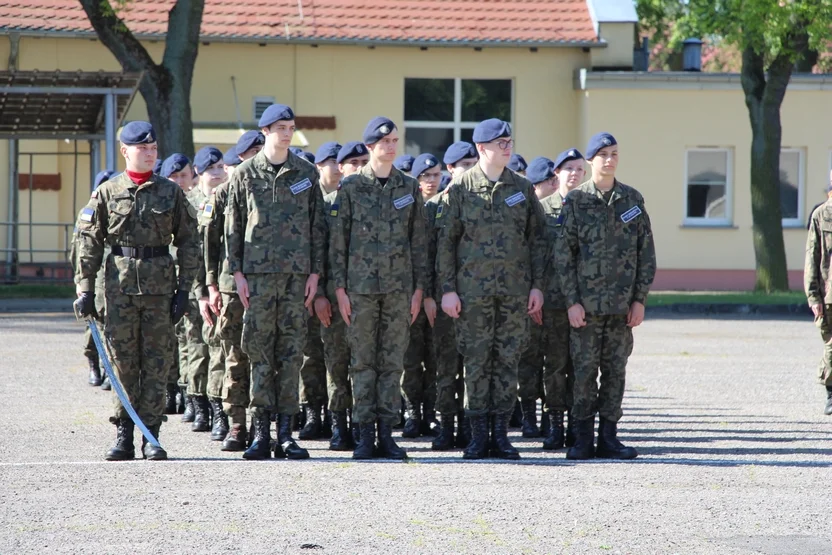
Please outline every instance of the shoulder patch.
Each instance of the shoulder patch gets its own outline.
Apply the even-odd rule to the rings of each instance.
[[[624,212],[621,216],[621,222],[628,223],[636,218],[643,213],[638,206],[636,206]]]
[[[92,222],[95,212],[94,208],[86,207],[82,209],[80,214],[79,219],[84,222]]]
[[[331,217],[337,217],[338,215],[339,210],[339,206],[337,203],[332,205],[330,209],[330,213],[329,213]]]
[[[208,203],[205,203],[203,209],[203,214],[206,216],[212,216],[214,211],[214,208],[212,204]]]
[[[443,211],[443,204],[441,203],[439,204],[438,204],[436,213],[435,218],[437,219],[442,217]]]

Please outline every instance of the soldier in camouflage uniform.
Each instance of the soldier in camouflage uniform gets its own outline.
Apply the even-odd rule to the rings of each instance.
[[[824,346],[823,355],[818,366],[818,375],[821,385],[825,386],[827,393],[827,399],[824,411],[824,415],[832,415],[832,287],[830,287],[830,253],[832,253],[832,193],[829,199],[815,209],[811,216],[807,239],[804,272],[804,287],[808,302],[813,313],[816,325],[819,329]],[[827,193],[832,192],[832,174],[830,174],[830,183]]]
[[[528,165],[524,157],[520,154],[514,153],[511,157],[509,162],[507,166],[508,169],[522,176],[525,176]]]
[[[643,322],[645,302],[655,274],[656,259],[650,222],[641,193],[614,178],[619,156],[617,142],[610,133],[599,133],[591,138],[586,149],[592,172],[592,178],[568,194],[562,216],[561,236],[555,243],[555,267],[561,270],[561,291],[565,299],[571,328],[570,345],[575,377],[572,413],[575,420],[576,441],[566,454],[569,459],[607,458],[630,459],[637,457],[635,448],[624,446],[617,438],[617,423],[622,415],[621,405],[624,393],[626,364],[633,347],[632,328]],[[597,449],[593,445],[595,412],[599,414]],[[597,382],[600,368],[600,388]]]
[[[126,172],[98,187],[79,217],[76,284],[78,295],[75,306],[83,317],[94,312],[94,278],[101,266],[105,244],[112,246],[105,263],[105,290],[107,313],[104,335],[112,353],[114,370],[136,412],[157,438],[164,415],[165,387],[173,353],[173,325],[184,313],[187,303],[188,290],[198,271],[199,257],[196,224],[187,211],[184,195],[177,185],[152,173],[157,151],[155,134],[149,123],[137,121],[124,125],[120,137],[122,154],[126,161]],[[115,395],[115,415],[112,421],[118,426],[116,445],[107,453],[106,460],[125,460],[134,458],[133,423]],[[167,453],[143,440],[143,457],[153,460],[167,459]],[[174,262],[168,251],[171,240],[178,249],[180,272],[177,280]]]
[[[349,378],[350,352],[347,340],[347,326],[339,311],[333,311],[332,307],[337,305],[334,283],[326,256],[325,282],[319,285],[319,293],[315,302],[315,312],[322,325],[321,329],[327,373],[328,407],[332,417],[332,433],[329,449],[335,451],[350,451],[354,449],[358,434],[357,425],[353,426],[354,434],[348,433],[347,412],[352,406],[352,390]],[[347,142],[339,151],[336,160],[340,174],[345,177],[358,173],[369,161],[369,154],[364,144],[356,141]],[[330,241],[332,224],[338,214],[337,189],[324,196],[326,217],[327,241]]]
[[[436,251],[438,235],[438,229],[441,225],[441,215],[437,208],[446,201],[449,188],[426,203],[425,209],[428,226],[428,259],[427,263],[428,277],[424,305],[426,314],[433,319],[433,345],[436,368],[436,409],[440,415],[440,430],[438,436],[432,441],[432,450],[442,451],[466,447],[470,439],[470,427],[464,415],[463,405],[464,393],[464,377],[463,360],[457,348],[456,336],[453,321],[444,311],[438,310],[435,299],[442,286],[437,282],[436,267]],[[474,145],[463,140],[453,144],[446,150],[443,159],[447,169],[453,179],[459,178],[477,163],[478,155]],[[454,438],[455,429],[454,420],[456,415],[458,425],[457,434]]]
[[[274,452],[276,458],[304,459],[309,457],[308,451],[298,446],[292,436],[293,420],[299,409],[299,375],[306,332],[307,311],[314,301],[325,253],[324,205],[315,167],[288,151],[295,128],[293,111],[286,105],[274,104],[265,110],[258,124],[266,138],[265,148],[253,158],[242,163],[232,175],[225,217],[225,239],[229,270],[233,273],[239,298],[245,309],[241,347],[249,357],[251,368],[250,408],[255,434],[252,444],[242,457],[249,459],[270,458],[270,413],[277,412],[278,439]]]
[[[370,163],[357,174],[344,179],[334,204],[338,204],[330,240],[329,261],[340,313],[349,326],[347,334],[352,360],[350,371],[353,385],[353,417],[359,423],[360,439],[352,458],[364,459],[373,458],[376,422],[378,426],[377,454],[383,458],[404,459],[407,453],[394,442],[391,427],[398,421],[401,402],[400,384],[408,338],[408,326],[414,322],[420,311],[424,285],[425,223],[418,182],[393,167],[398,140],[397,128],[389,118],[377,117],[370,121],[364,132],[363,140],[370,152]]]
[[[435,301],[429,317],[424,307],[420,312],[416,320],[410,327],[410,339],[405,355],[401,387],[406,406],[406,420],[402,434],[402,438],[416,438],[420,436],[437,435],[437,424],[435,414],[436,386],[436,369],[434,353],[432,328],[435,322]],[[441,166],[439,160],[432,154],[424,153],[416,157],[412,165],[411,175],[419,181],[422,202],[426,203],[436,196],[441,178]],[[428,226],[433,224],[432,220],[424,225]]]
[[[442,212],[437,251],[437,271],[442,290],[442,310],[456,321],[458,347],[465,359],[465,408],[472,425],[472,439],[464,453],[466,459],[485,458],[489,451],[489,414],[493,419],[492,453],[500,458],[517,459],[521,456],[508,440],[508,422],[516,400],[518,363],[529,337],[529,317],[542,311],[545,249],[542,239],[543,213],[529,181],[507,168],[513,144],[510,124],[497,119],[489,119],[477,125],[473,137],[480,156],[479,163],[450,185],[446,201],[439,208]]]

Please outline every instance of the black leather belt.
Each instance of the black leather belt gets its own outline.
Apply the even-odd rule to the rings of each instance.
[[[111,250],[113,255],[139,259],[146,259],[164,256],[169,254],[169,246],[148,247],[112,246]]]

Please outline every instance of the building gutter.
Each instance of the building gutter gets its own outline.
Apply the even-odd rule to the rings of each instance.
[[[742,90],[741,77],[740,73],[671,72],[592,71],[584,68],[576,70],[573,76],[573,89],[578,90],[624,89],[689,90]],[[787,89],[812,91],[823,90],[832,90],[832,76],[825,74],[793,74]]]

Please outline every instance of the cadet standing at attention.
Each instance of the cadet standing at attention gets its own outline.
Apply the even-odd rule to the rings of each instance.
[[[619,155],[617,140],[608,133],[598,133],[590,139],[585,153],[592,169],[591,179],[568,194],[563,212],[562,236],[555,244],[555,266],[560,270],[562,294],[565,298],[571,330],[570,343],[575,379],[572,414],[575,419],[576,442],[566,454],[569,459],[609,458],[630,460],[638,455],[634,448],[624,446],[617,438],[617,424],[622,415],[621,406],[624,394],[626,365],[633,348],[632,328],[641,324],[644,318],[644,305],[655,274],[656,262],[651,226],[642,195],[634,189],[618,181],[615,176]],[[595,412],[599,414],[597,448],[593,446]],[[600,389],[597,383],[600,368]]]
[[[402,434],[402,438],[416,438],[420,436],[436,435],[435,401],[436,397],[436,369],[433,351],[433,335],[431,329],[435,322],[435,301],[432,307],[432,314],[428,316],[425,309],[420,310],[418,317],[410,327],[410,339],[405,355],[401,387],[406,406],[406,421]],[[418,180],[421,194],[420,201],[425,204],[436,196],[441,178],[441,164],[433,154],[423,153],[416,158],[412,166],[411,175]],[[428,227],[426,220],[426,234]]]
[[[187,200],[177,185],[152,173],[157,153],[155,132],[149,122],[136,121],[125,124],[120,135],[121,153],[126,162],[126,171],[98,188],[78,218],[78,269],[75,279],[78,298],[75,302],[81,316],[90,316],[95,308],[94,279],[102,263],[105,244],[112,246],[105,262],[105,291],[107,314],[105,336],[113,357],[114,370],[136,412],[156,438],[164,419],[165,387],[173,355],[173,326],[183,315],[187,306],[188,292],[198,271],[199,257],[196,224],[186,209]],[[126,460],[134,458],[134,424],[115,395],[115,415],[112,420],[117,426],[117,444],[107,453],[106,460]],[[145,458],[152,460],[167,459],[166,451],[151,445],[143,438],[142,451]],[[178,250],[180,272],[177,280],[175,265],[169,251],[171,240]]]
[[[509,162],[507,166],[510,170],[521,175],[525,176],[528,165],[524,157],[519,154],[515,153],[511,157]]]
[[[395,158],[393,163],[393,167],[394,167],[403,173],[409,174],[412,170],[412,166],[415,160],[414,156],[408,154],[404,154]]]
[[[481,459],[489,454],[489,414],[494,418],[492,453],[500,458],[517,459],[521,456],[508,440],[508,422],[517,398],[518,363],[529,337],[529,317],[542,310],[545,254],[541,228],[544,224],[541,208],[529,181],[506,168],[512,152],[511,125],[498,119],[489,119],[478,124],[472,135],[480,156],[479,163],[450,185],[442,211],[437,251],[437,271],[442,290],[442,310],[456,321],[457,341],[464,358],[466,412],[472,425],[472,439],[464,453],[465,459]]]
[[[258,124],[266,138],[265,148],[253,158],[242,163],[232,177],[226,210],[225,237],[229,269],[233,273],[239,298],[245,309],[241,348],[249,357],[251,368],[250,410],[254,426],[254,440],[243,456],[248,459],[270,458],[270,413],[277,412],[278,438],[274,451],[275,458],[305,459],[309,457],[308,451],[299,447],[292,437],[293,418],[299,411],[299,377],[306,331],[307,310],[314,301],[325,253],[325,228],[322,197],[316,167],[288,151],[295,130],[294,113],[287,105],[273,104],[264,111]]]
[[[351,438],[347,422],[347,412],[352,406],[352,391],[349,378],[350,354],[346,333],[347,327],[339,311],[331,309],[338,306],[328,255],[326,259],[325,284],[319,286],[319,292],[315,302],[315,311],[323,326],[321,330],[327,371],[328,407],[332,417],[332,432],[329,449],[335,451],[349,451],[354,449],[355,438],[358,436],[357,425],[353,425],[354,433]],[[369,154],[365,145],[357,141],[352,141],[345,144],[339,151],[336,159],[340,173],[344,178],[357,173],[369,162]],[[337,186],[336,190],[325,195],[324,200],[327,216],[326,220],[327,240],[331,237],[332,226],[338,215]]]
[[[359,423],[360,439],[353,454],[354,459],[368,459],[374,456],[375,428],[378,423],[378,455],[384,458],[406,459],[406,452],[397,445],[392,436],[392,427],[398,420],[401,403],[400,386],[409,327],[416,319],[421,308],[425,277],[425,224],[418,182],[393,167],[398,141],[397,127],[389,118],[377,117],[369,121],[362,138],[370,153],[370,163],[357,174],[344,179],[335,201],[338,211],[331,236],[329,258],[340,313],[348,325],[348,340],[352,356],[351,373],[353,389],[353,417]]]

